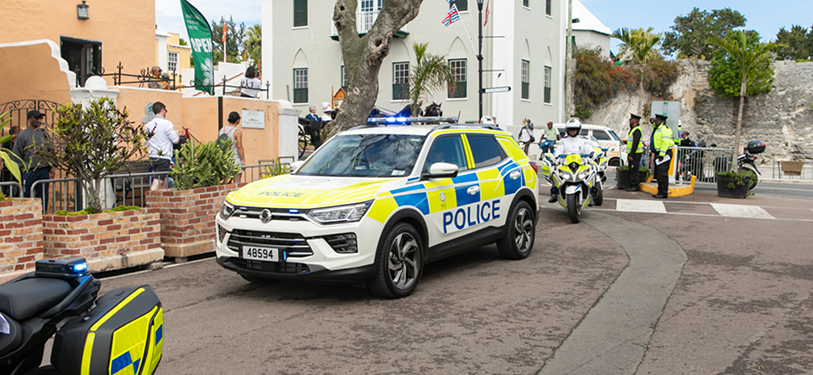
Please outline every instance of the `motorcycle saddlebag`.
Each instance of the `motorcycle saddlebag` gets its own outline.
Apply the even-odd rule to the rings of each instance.
[[[112,290],[96,301],[97,305],[86,314],[67,323],[57,333],[54,341],[51,362],[62,375],[92,375],[99,374],[122,375],[149,375],[153,374],[162,356],[163,336],[163,319],[162,306],[158,298],[149,286],[145,286],[123,288]]]
[[[764,152],[766,146],[764,142],[756,140],[752,140],[754,141],[749,141],[746,147],[747,152],[751,154],[758,154]]]

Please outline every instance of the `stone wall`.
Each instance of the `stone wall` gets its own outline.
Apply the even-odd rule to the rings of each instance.
[[[160,213],[160,238],[167,257],[178,258],[182,261],[187,257],[214,251],[215,229],[215,218],[227,194],[245,185],[245,183],[239,183],[185,190],[165,189],[146,193],[146,205]]]
[[[42,207],[38,199],[16,199],[0,201],[0,283],[34,270],[35,261],[44,258],[42,230],[43,226]]]
[[[813,63],[802,63],[778,61],[772,65],[776,73],[772,91],[767,94],[746,98],[741,139],[741,147],[750,140],[760,140],[766,142],[767,148],[758,160],[767,164],[775,157],[778,161],[804,157],[813,158]],[[684,71],[670,90],[672,94],[671,100],[681,102],[681,116],[682,128],[689,131],[694,141],[704,140],[709,145],[713,143],[725,148],[733,148],[739,98],[724,99],[715,95],[708,85],[707,75],[710,65],[708,61],[692,60],[680,60]],[[640,103],[636,92],[620,94],[612,100],[596,110],[594,116],[583,122],[611,127],[621,134],[627,135],[629,112],[640,112]],[[649,127],[645,126],[645,132],[649,132]]]
[[[162,260],[164,255],[160,241],[160,226],[158,209],[144,209],[76,216],[48,215],[43,216],[44,249],[47,257],[85,257],[92,272],[101,272],[144,265]]]

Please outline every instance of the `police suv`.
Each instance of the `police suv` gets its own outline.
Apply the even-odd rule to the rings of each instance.
[[[251,282],[264,283],[271,279],[320,280],[364,282],[375,294],[390,298],[406,297],[416,289],[426,263],[496,242],[501,255],[509,259],[525,259],[532,250],[538,213],[538,180],[536,168],[509,133],[491,125],[452,124],[444,125],[400,125],[416,122],[457,121],[457,118],[426,118],[370,119],[371,123],[338,134],[323,145],[292,173],[257,181],[229,194],[216,218],[216,262]]]

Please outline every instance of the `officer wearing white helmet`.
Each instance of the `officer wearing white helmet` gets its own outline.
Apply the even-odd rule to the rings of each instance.
[[[581,128],[581,123],[576,119],[572,119],[567,122],[565,127],[567,136],[561,140],[556,150],[555,156],[575,154],[586,155],[593,151],[593,147],[587,139],[579,136]]]
[[[492,117],[488,116],[483,116],[480,120],[480,124],[496,125]]]

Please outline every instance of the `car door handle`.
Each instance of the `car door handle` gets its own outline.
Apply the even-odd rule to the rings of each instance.
[[[475,195],[476,194],[480,191],[480,187],[478,186],[472,186],[467,189],[467,193],[471,195]]]
[[[522,174],[518,171],[512,171],[514,172],[510,173],[509,177],[515,180],[519,178],[521,175]]]

